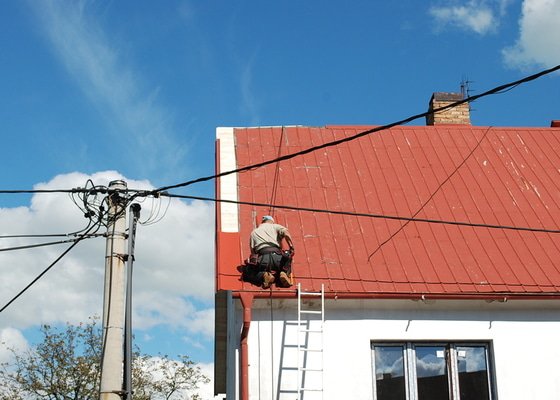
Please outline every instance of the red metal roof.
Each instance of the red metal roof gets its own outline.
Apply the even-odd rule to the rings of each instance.
[[[237,174],[237,195],[239,201],[371,214],[382,216],[412,217],[430,220],[560,230],[560,128],[507,128],[448,125],[444,126],[405,126],[377,132],[358,139],[264,167]],[[502,229],[343,215],[242,205],[238,205],[238,232],[223,232],[220,224],[223,204],[217,203],[217,289],[270,292],[241,281],[237,267],[249,253],[248,237],[258,218],[272,212],[277,222],[289,228],[296,244],[296,254],[293,266],[295,278],[307,290],[319,290],[324,283],[326,292],[343,297],[379,296],[400,297],[440,296],[445,297],[481,297],[527,295],[542,296],[560,296],[560,234]],[[236,167],[247,166],[355,134],[368,127],[297,127],[233,128],[234,148],[229,150],[218,147],[218,152],[234,151]],[[273,288],[273,296],[283,296],[294,291]],[[220,180],[216,185],[220,197]]]

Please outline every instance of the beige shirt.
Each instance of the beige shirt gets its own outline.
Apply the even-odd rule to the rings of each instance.
[[[272,223],[263,223],[251,232],[250,239],[250,246],[253,253],[257,253],[260,249],[271,246],[281,247],[280,244],[286,230],[286,228],[281,225]]]

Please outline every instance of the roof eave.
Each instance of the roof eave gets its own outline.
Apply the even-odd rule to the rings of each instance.
[[[498,301],[504,302],[510,300],[560,300],[560,292],[525,292],[521,293],[513,292],[473,293],[466,292],[464,293],[399,293],[377,292],[325,292],[324,297],[327,299],[334,299],[359,300],[363,299],[382,300],[411,300],[416,301],[439,300],[475,300]],[[267,298],[282,299],[297,298],[297,289],[283,289],[275,291],[267,291],[257,289],[253,290],[232,291],[233,298],[238,298],[242,292],[245,293],[249,292],[253,294],[255,298]]]

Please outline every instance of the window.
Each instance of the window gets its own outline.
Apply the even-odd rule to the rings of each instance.
[[[430,343],[415,342],[411,343],[372,343],[373,355],[373,370],[375,374],[374,385],[374,399],[379,400],[492,400],[492,396],[489,354],[489,345],[485,343]]]

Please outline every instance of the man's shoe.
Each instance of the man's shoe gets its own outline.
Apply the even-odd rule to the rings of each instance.
[[[292,283],[290,278],[286,273],[282,271],[279,276],[280,284],[281,287],[288,287],[292,286]]]
[[[274,275],[269,272],[264,272],[263,275],[263,281],[262,288],[264,289],[268,289],[274,283],[275,279]]]

